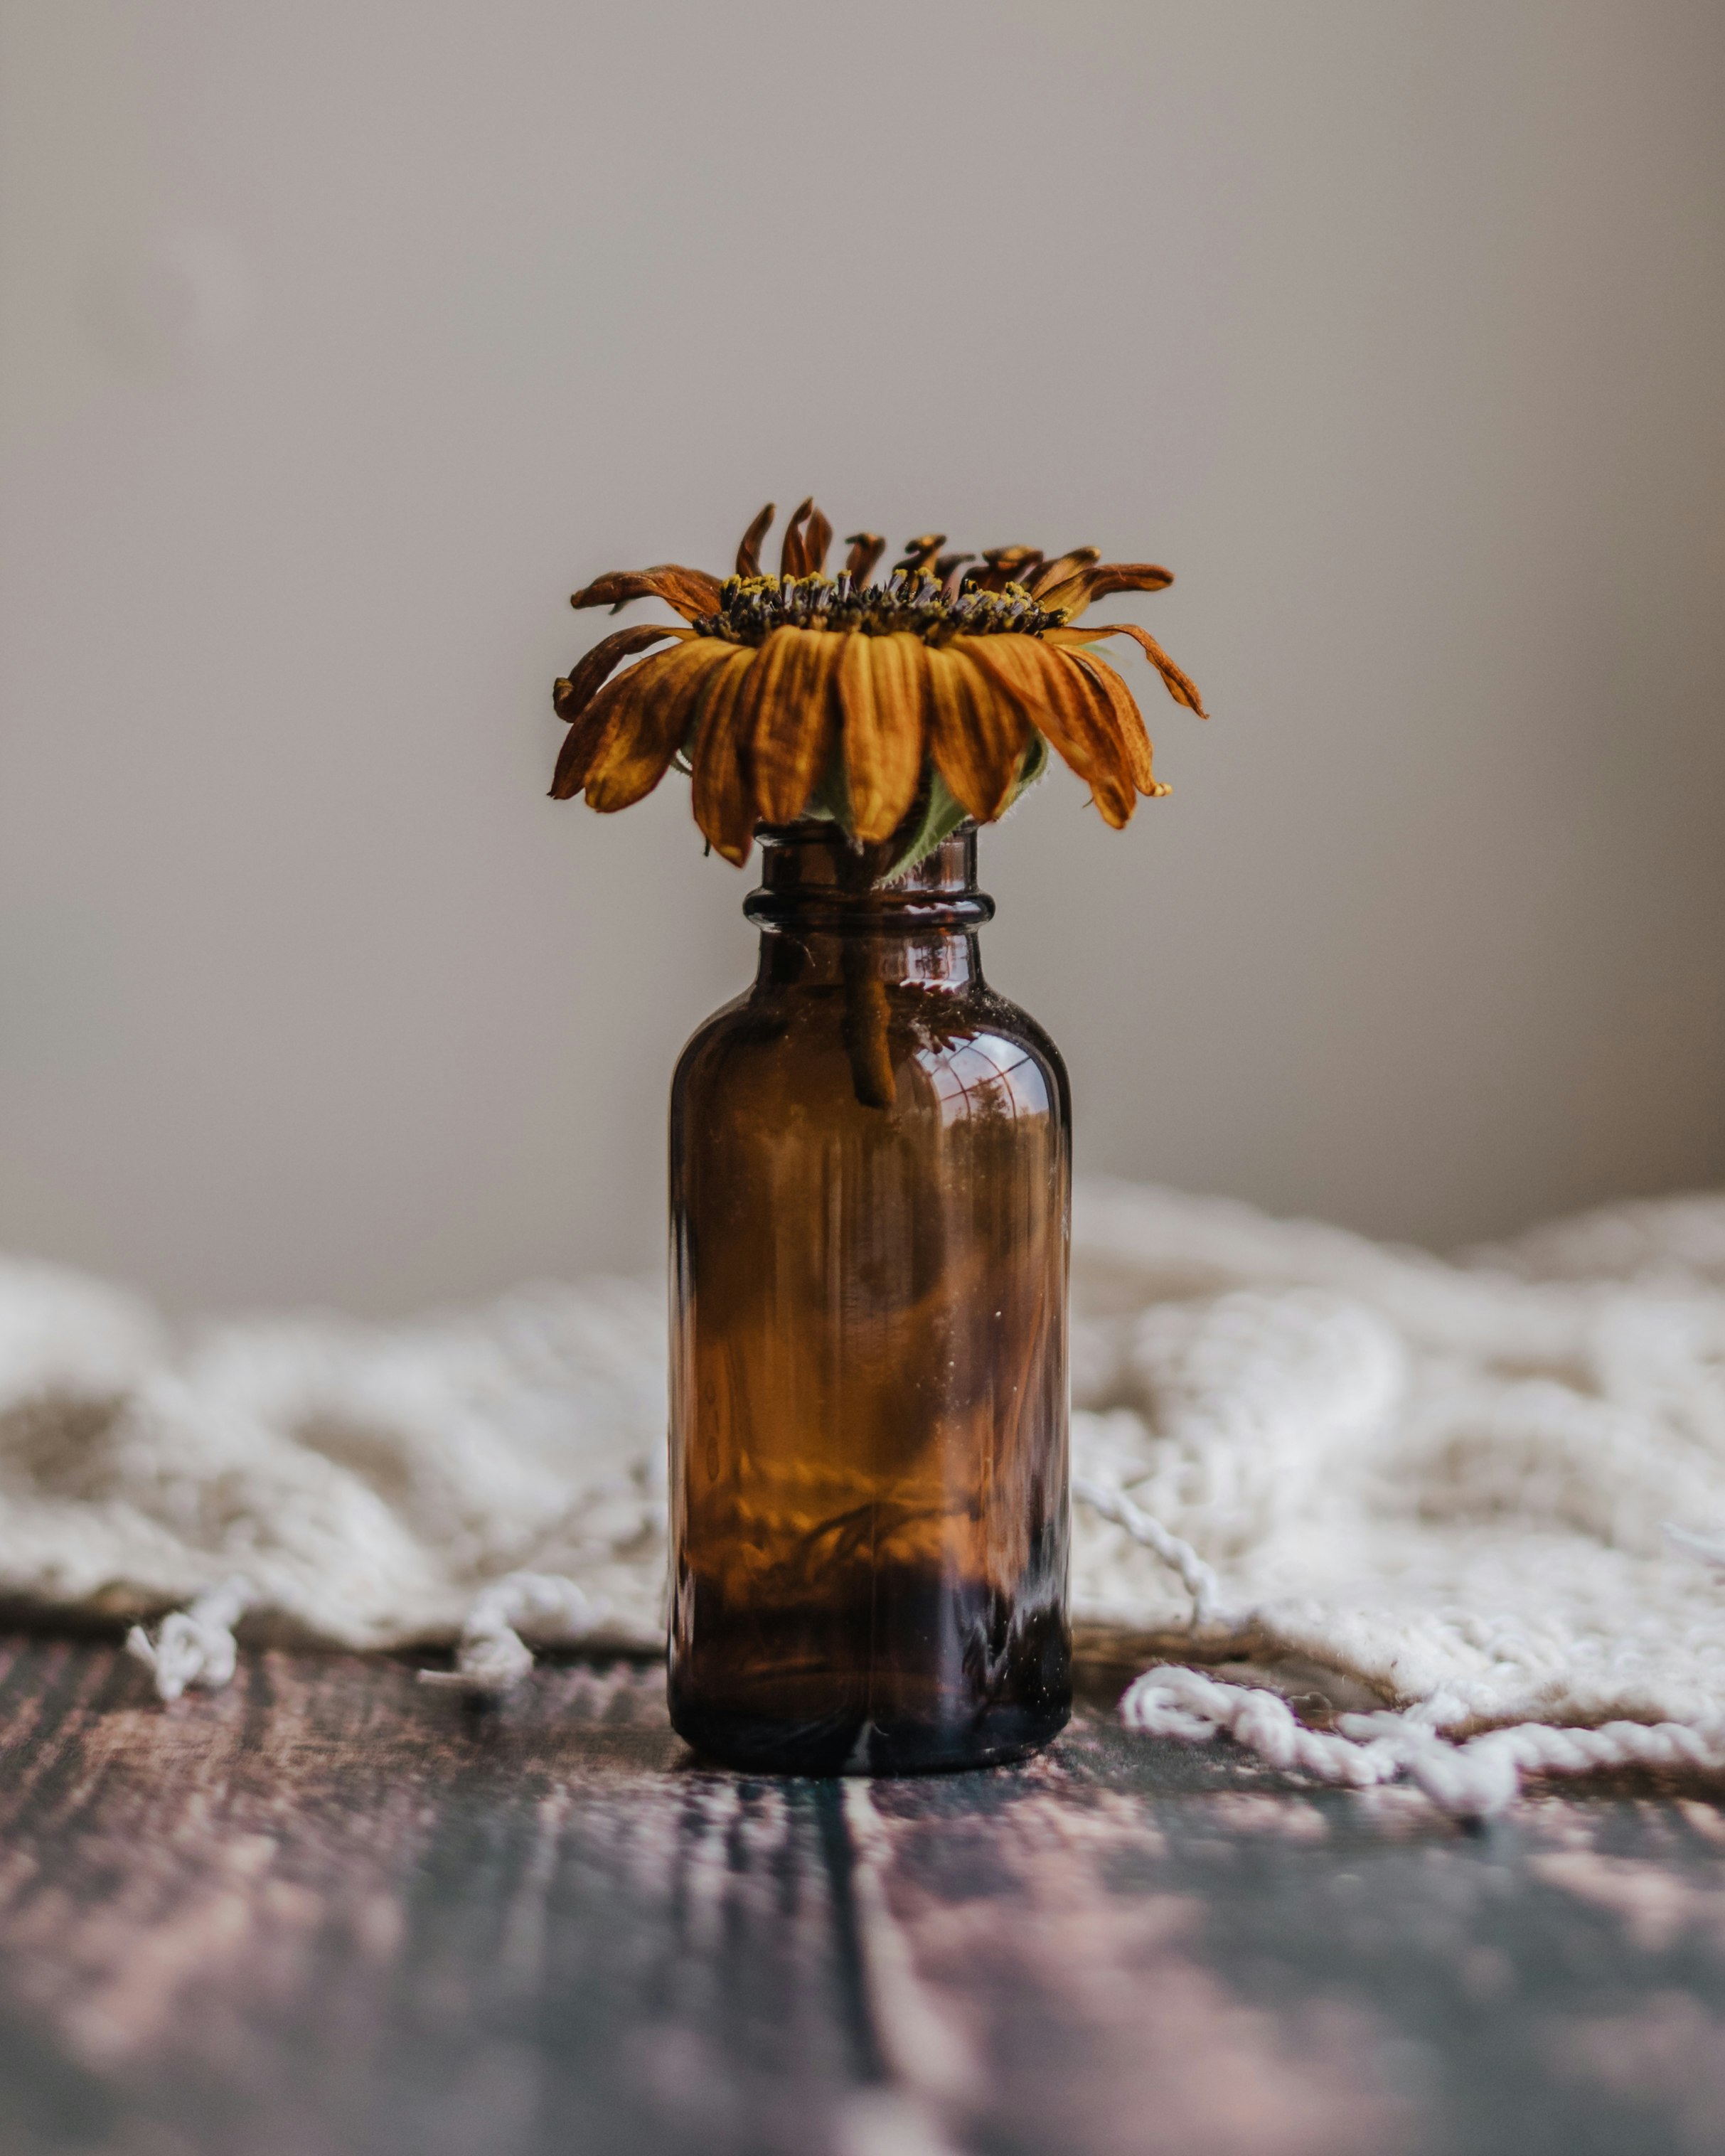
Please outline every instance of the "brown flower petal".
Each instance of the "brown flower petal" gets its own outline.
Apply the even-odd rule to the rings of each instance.
[[[1124,591],[1155,592],[1168,588],[1174,580],[1173,572],[1161,565],[1147,563],[1101,563],[1089,574],[1090,598],[1096,598]]]
[[[1105,820],[1117,829],[1130,819],[1136,801],[1124,747],[1097,710],[1092,693],[1065,663],[1068,654],[1050,649],[1034,637],[1008,634],[969,639],[966,654],[1017,701],[1027,721],[1040,730],[1066,762],[1087,784]]]
[[[850,551],[846,560],[845,571],[859,586],[867,583],[886,547],[886,542],[881,536],[865,531],[850,536],[846,542]]]
[[[895,572],[920,572],[932,567],[945,542],[946,534],[929,534],[907,541],[905,557],[895,565]]]
[[[803,535],[803,551],[808,567],[806,573],[822,573],[824,570],[833,534],[833,527],[823,512],[814,507]]]
[[[1060,654],[1070,665],[1077,669],[1105,706],[1104,723],[1111,723],[1126,755],[1129,773],[1137,792],[1147,797],[1158,798],[1171,790],[1154,778],[1152,746],[1141,714],[1126,682],[1104,659],[1070,649]]]
[[[739,545],[736,559],[736,575],[742,578],[756,578],[762,574],[759,548],[775,515],[775,505],[769,501],[760,511],[748,526]]]
[[[1045,640],[1060,645],[1080,648],[1102,638],[1120,634],[1137,640],[1162,677],[1173,699],[1203,717],[1208,716],[1195,685],[1175,664],[1156,639],[1139,626],[1132,624],[1112,624],[1082,629],[1056,629],[1045,632]]]
[[[949,600],[957,598],[962,584],[961,571],[963,564],[976,558],[973,555],[967,552],[954,552],[941,555],[934,565],[933,573],[944,589],[945,597]]]
[[[1000,814],[1009,798],[1029,738],[1029,726],[1019,701],[999,691],[992,675],[969,663],[966,646],[988,639],[960,638],[948,648],[927,647],[927,654],[932,716],[930,745],[934,761],[955,798],[978,822],[989,823]]]
[[[752,847],[755,816],[747,764],[742,718],[743,692],[760,654],[750,647],[728,647],[728,665],[710,675],[700,707],[692,760],[691,807],[697,825],[717,852],[740,868],[747,860]]]
[[[1149,770],[1147,740],[1134,704],[1127,694],[1125,710],[1131,714],[1137,740],[1129,734],[1111,698],[1074,653],[1044,648],[1040,657],[1048,696],[1045,709],[1045,732],[1051,721],[1062,731],[1050,733],[1050,742],[1075,770],[1082,767],[1104,819],[1117,829],[1129,820],[1135,808],[1139,774],[1155,784]]]
[[[583,656],[566,679],[557,680],[554,689],[554,709],[565,721],[572,722],[622,660],[665,639],[686,639],[693,632],[661,624],[639,624],[611,634]]]
[[[1025,582],[1044,559],[1041,550],[1021,544],[985,550],[983,558],[987,567],[974,578],[980,589],[999,592],[1011,581]]]
[[[1167,588],[1173,580],[1172,572],[1156,564],[1100,564],[1041,588],[1035,593],[1039,604],[1047,609],[1063,607],[1074,619],[1097,598],[1123,591],[1158,591]]]
[[[814,507],[811,496],[804,500],[793,512],[783,534],[781,552],[780,575],[800,578],[809,573],[803,527]]]
[[[1033,597],[1044,605],[1049,603],[1044,595],[1058,584],[1100,560],[1099,548],[1083,546],[1043,564],[1032,573],[1020,575],[1019,581],[1024,582]]]
[[[649,597],[661,598],[689,621],[718,610],[721,592],[719,581],[706,572],[667,563],[640,572],[617,572],[601,578],[572,594],[570,605],[578,609],[599,605],[610,605],[615,611],[634,598]]]
[[[685,736],[699,697],[714,669],[723,665],[736,648],[715,639],[696,638],[658,659],[652,684],[638,693],[624,722],[608,725],[588,767],[583,788],[588,806],[601,813],[613,813],[634,804],[656,788]]]
[[[843,724],[843,752],[854,833],[865,844],[885,842],[907,814],[917,791],[924,755],[927,646],[915,636],[849,634],[835,638],[840,647],[834,678]]]
[[[802,815],[829,755],[837,726],[837,708],[831,692],[832,676],[844,637],[831,632],[782,627],[769,634],[749,675],[743,723],[755,803],[762,821],[788,824]]]
[[[610,728],[633,725],[635,705],[645,684],[649,690],[663,665],[684,647],[679,645],[670,651],[655,653],[610,680],[591,699],[571,726],[558,756],[551,794],[556,799],[569,799],[582,790],[593,761]]]

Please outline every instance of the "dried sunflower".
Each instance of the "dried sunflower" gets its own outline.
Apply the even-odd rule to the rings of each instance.
[[[915,538],[882,584],[871,581],[886,542],[868,531],[853,535],[843,570],[825,573],[832,526],[805,500],[785,531],[778,577],[762,574],[759,551],[775,511],[769,503],[745,532],[730,579],[672,564],[603,576],[572,596],[577,609],[656,597],[686,624],[639,624],[604,638],[555,686],[555,709],[569,725],[551,793],[612,813],[645,797],[675,762],[691,771],[694,818],[714,849],[741,865],[757,826],[828,816],[896,874],[966,817],[993,822],[1044,767],[1050,746],[1088,785],[1104,819],[1117,829],[1131,818],[1137,794],[1162,795],[1143,721],[1125,681],[1091,646],[1111,635],[1134,639],[1177,701],[1204,716],[1197,688],[1145,630],[1132,624],[1074,627],[1091,602],[1111,593],[1162,590],[1173,576],[1158,565],[1103,563],[1088,546],[1050,559],[1028,546],[995,547],[979,557],[944,552],[943,534]],[[618,674],[619,665],[668,640],[671,644]]]

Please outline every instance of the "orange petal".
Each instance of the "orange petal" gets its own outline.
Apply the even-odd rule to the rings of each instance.
[[[879,844],[890,838],[911,808],[921,782],[928,728],[927,647],[922,639],[905,634],[872,636],[857,633],[844,636],[837,679],[843,720],[845,772],[855,835],[865,844]]]
[[[965,645],[982,639],[958,638],[950,649],[927,648],[932,720],[929,745],[935,762],[956,799],[980,823],[992,822],[1002,813],[1009,800],[1029,737],[1029,726],[1018,700],[999,691],[993,677],[968,663]]]
[[[833,534],[833,527],[823,512],[814,506],[812,510],[803,536],[803,550],[809,573],[823,573]]]
[[[622,660],[665,639],[686,639],[692,632],[661,624],[639,624],[611,634],[583,656],[567,677],[555,684],[554,706],[560,718],[572,722]]]
[[[716,639],[696,638],[648,663],[655,668],[651,682],[640,685],[627,724],[608,726],[588,767],[583,788],[588,805],[601,813],[613,813],[634,804],[656,788],[685,737],[699,696],[714,669],[722,665],[737,648]]]
[[[756,578],[762,574],[759,548],[775,515],[775,505],[769,502],[760,511],[747,528],[739,545],[736,559],[736,574],[742,578]]]
[[[773,632],[766,640],[749,680],[745,737],[754,798],[762,821],[776,824],[793,823],[803,814],[829,755],[837,725],[837,708],[832,692],[832,679],[844,634],[784,627]]]
[[[1096,708],[1092,692],[1065,663],[1070,654],[1045,648],[1036,638],[1020,634],[974,637],[968,641],[967,655],[1017,701],[1028,722],[1040,729],[1065,762],[1088,784],[1104,820],[1117,829],[1129,820],[1136,803],[1123,747]]]
[[[1154,778],[1152,746],[1141,714],[1127,684],[1106,660],[1073,650],[1060,654],[1068,665],[1075,668],[1106,707],[1105,722],[1111,724],[1125,755],[1129,774],[1137,792],[1147,797],[1160,797],[1171,790]]]
[[[865,584],[886,549],[886,542],[882,536],[864,531],[850,536],[846,543],[850,550],[845,569],[856,584]]]
[[[872,636],[869,659],[880,721],[880,743],[888,762],[888,781],[881,811],[903,783],[902,765],[910,764],[910,798],[901,816],[906,814],[923,780],[923,764],[929,744],[929,649],[922,638],[896,631],[893,636]],[[882,836],[891,839],[896,826],[890,826]]]
[[[1175,664],[1156,639],[1136,624],[1111,624],[1082,629],[1055,629],[1043,632],[1045,641],[1058,645],[1080,648],[1110,635],[1126,635],[1137,641],[1157,670],[1173,698],[1202,717],[1208,717],[1195,685]]]
[[[1045,692],[1045,728],[1054,747],[1090,782],[1096,803],[1105,820],[1117,829],[1129,820],[1135,808],[1139,772],[1155,786],[1148,769],[1148,742],[1128,695],[1126,706],[1135,721],[1142,757],[1124,728],[1110,696],[1075,653],[1043,649],[1039,660]]]
[[[783,535],[781,554],[780,575],[799,578],[809,573],[803,527],[814,508],[812,497],[804,500],[793,512]]]
[[[592,698],[570,728],[559,753],[551,793],[552,798],[568,799],[580,792],[598,750],[611,730],[631,726],[644,676],[649,685],[657,669],[675,655],[675,651],[657,652],[612,680]]]
[[[743,865],[751,850],[755,817],[745,753],[744,690],[761,654],[756,649],[732,647],[730,664],[712,674],[701,704],[693,752],[692,810],[698,826],[716,850],[738,867]]]
[[[690,622],[717,611],[721,590],[718,580],[706,572],[668,563],[639,572],[617,572],[601,578],[572,595],[570,604],[577,609],[607,604],[615,610],[634,598],[649,597],[661,598]]]

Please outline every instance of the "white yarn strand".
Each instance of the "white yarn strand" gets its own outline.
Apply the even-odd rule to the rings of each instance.
[[[1224,1734],[1277,1770],[1302,1774],[1329,1785],[1360,1789],[1407,1776],[1441,1810],[1461,1819],[1490,1819],[1509,1809],[1527,1774],[1576,1775],[1620,1768],[1725,1769],[1725,1717],[1700,1724],[1615,1722],[1590,1729],[1530,1722],[1491,1730],[1457,1744],[1446,1740],[1432,1725],[1430,1706],[1341,1715],[1336,1734],[1305,1728],[1281,1696],[1263,1688],[1230,1684],[1189,1667],[1169,1666],[1147,1671],[1131,1685],[1119,1705],[1122,1722],[1143,1733],[1196,1744]]]
[[[513,1690],[532,1672],[534,1653],[514,1627],[530,1620],[542,1641],[576,1644],[592,1632],[603,1614],[576,1583],[560,1576],[518,1573],[506,1576],[485,1588],[468,1611],[456,1649],[455,1667],[450,1671],[420,1670],[419,1683],[459,1688],[475,1698],[501,1697]]]
[[[1101,1517],[1122,1527],[1132,1539],[1150,1550],[1178,1576],[1192,1597],[1191,1627],[1196,1630],[1220,1618],[1219,1584],[1214,1570],[1189,1543],[1172,1532],[1120,1491],[1081,1475],[1072,1476],[1070,1486],[1073,1501],[1085,1504]]]
[[[1145,1733],[1198,1744],[1224,1733],[1281,1772],[1299,1771],[1332,1784],[1363,1789],[1393,1779],[1400,1768],[1387,1745],[1363,1745],[1301,1725],[1281,1696],[1266,1689],[1228,1684],[1191,1668],[1173,1666],[1153,1669],[1136,1680],[1122,1699],[1119,1712],[1126,1725]]]
[[[125,1641],[128,1652],[151,1670],[157,1694],[165,1703],[178,1699],[188,1687],[217,1690],[231,1681],[237,1663],[237,1645],[232,1627],[258,1598],[250,1581],[235,1575],[198,1597],[187,1609],[170,1614],[162,1621],[153,1640],[142,1625],[132,1625]]]

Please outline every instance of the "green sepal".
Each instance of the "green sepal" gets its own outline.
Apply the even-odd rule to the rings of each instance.
[[[909,873],[966,822],[968,812],[956,800],[937,768],[931,762],[927,768],[922,811],[911,840],[880,881],[889,883]],[[1033,732],[1004,814],[1009,812],[1028,789],[1037,783],[1047,768],[1050,754],[1048,741],[1040,732]]]
[[[1048,768],[1050,752],[1048,739],[1039,731],[1033,731],[1030,742],[1021,763],[1019,775],[1004,814],[1009,812],[1029,790],[1040,780]]]
[[[849,841],[855,842],[848,780],[840,740],[836,740],[803,814],[814,819],[835,822]]]
[[[910,872],[966,821],[968,813],[952,793],[937,768],[931,763],[927,769],[927,784],[920,796],[921,814],[910,841],[880,881],[889,884]]]

